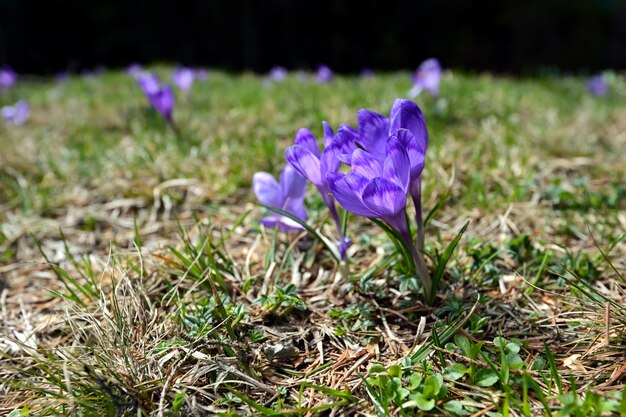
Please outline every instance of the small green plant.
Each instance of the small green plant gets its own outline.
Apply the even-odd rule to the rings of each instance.
[[[397,408],[402,416],[415,415],[415,410],[430,411],[434,409],[437,402],[447,397],[447,388],[444,383],[443,376],[437,373],[424,374],[411,368],[403,369],[400,365],[396,364],[386,368],[378,363],[370,367],[366,381],[366,386],[377,411],[379,415],[388,415],[390,407]]]

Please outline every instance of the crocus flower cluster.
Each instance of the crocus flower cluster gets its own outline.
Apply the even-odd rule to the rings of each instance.
[[[415,98],[424,90],[428,91],[433,97],[437,97],[439,93],[439,86],[442,75],[442,68],[440,62],[435,58],[431,58],[422,62],[412,77],[412,80],[414,85],[409,94],[410,98]]]
[[[29,117],[31,112],[29,104],[25,100],[20,100],[15,104],[11,106],[5,106],[0,109],[0,113],[2,117],[6,122],[15,126],[21,126],[26,122]]]
[[[0,89],[7,89],[13,86],[17,81],[17,73],[9,66],[5,66],[0,69]]]
[[[341,125],[336,133],[327,123],[323,122],[323,147],[321,151],[315,136],[307,129],[301,129],[297,132],[294,145],[286,149],[286,159],[289,166],[317,188],[335,223],[339,237],[340,256],[345,260],[346,252],[351,243],[343,234],[335,201],[346,210],[357,215],[383,221],[397,232],[411,253],[425,289],[430,291],[430,279],[421,253],[424,245],[421,200],[421,179],[428,142],[428,134],[423,114],[416,104],[408,100],[397,99],[393,104],[389,117],[367,110],[358,111],[358,130],[346,125]],[[413,243],[406,215],[406,204],[409,195],[415,206],[418,231],[417,246]],[[265,205],[278,207],[285,205],[285,201],[277,198],[272,204],[264,203],[257,191],[257,177],[255,176],[255,194]],[[294,215],[300,209],[304,200],[298,199],[298,205],[289,207]],[[341,170],[342,163],[349,166],[351,170],[346,173]],[[265,178],[270,174],[258,173]]]
[[[598,73],[588,79],[587,84],[587,88],[590,93],[595,96],[600,97],[605,96],[608,92],[608,86],[605,78],[604,73]]]
[[[172,80],[175,86],[181,90],[186,94],[191,88],[195,79],[196,75],[195,71],[191,68],[185,67],[179,67],[172,73]]]
[[[139,85],[146,96],[152,107],[168,121],[168,123],[172,123],[172,116],[174,105],[174,94],[170,86],[166,84],[161,84],[157,76],[150,73],[142,73],[137,79]]]

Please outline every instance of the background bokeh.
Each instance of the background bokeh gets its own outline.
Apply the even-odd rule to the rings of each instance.
[[[51,73],[63,70],[77,71],[98,66],[119,67],[135,61],[140,63],[167,62],[241,70],[265,71],[273,65],[308,68],[324,62],[340,72],[355,72],[365,67],[383,70],[412,69],[422,60],[431,56],[438,56],[445,66],[474,71],[485,70],[517,74],[557,71],[586,72],[609,68],[623,68],[626,64],[626,0],[538,0],[515,2],[491,0],[479,1],[445,0],[441,1],[403,0],[389,2],[332,0],[227,0],[193,1],[138,0],[134,1],[80,0],[49,1],[41,0],[0,0],[0,64],[10,64],[20,72]]]

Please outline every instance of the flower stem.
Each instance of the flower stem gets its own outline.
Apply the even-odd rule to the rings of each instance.
[[[423,286],[425,298],[426,300],[430,299],[432,283],[428,270],[423,258],[423,255],[416,250],[413,240],[410,234],[404,211],[399,217],[389,224],[397,230],[411,253],[419,276]]]

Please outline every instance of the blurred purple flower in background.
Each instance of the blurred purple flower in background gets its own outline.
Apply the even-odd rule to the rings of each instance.
[[[322,64],[317,67],[316,78],[317,82],[320,83],[329,83],[333,81],[334,77],[333,71],[327,66]]]
[[[148,99],[151,104],[157,112],[163,116],[168,122],[172,123],[172,114],[175,100],[174,99],[174,94],[172,88],[168,85],[164,85],[159,87],[157,91],[149,95],[148,94]]]
[[[31,112],[29,104],[25,100],[20,100],[15,104],[11,106],[5,106],[0,109],[1,114],[3,119],[8,123],[17,126],[21,126],[26,122],[29,117]]]
[[[307,214],[304,208],[304,200],[306,188],[306,180],[290,166],[286,165],[280,175],[280,182],[277,182],[275,178],[270,174],[265,172],[258,172],[253,175],[253,190],[259,202],[267,206],[281,209],[296,216],[298,218],[304,221],[307,219]],[[288,217],[274,213],[269,216],[262,219],[261,224],[269,228],[279,227],[280,231],[292,231],[303,230],[302,226]]]
[[[285,80],[288,74],[288,73],[287,69],[281,66],[276,66],[272,67],[269,73],[269,79],[272,81],[277,82],[281,82]]]
[[[128,66],[126,70],[127,74],[128,74],[134,78],[137,79],[142,75],[143,71],[143,69],[141,65],[137,63],[133,63]]]
[[[608,92],[608,86],[605,78],[604,73],[601,72],[589,78],[587,82],[587,88],[590,93],[595,96],[601,97],[605,96]]]
[[[374,71],[370,68],[363,68],[360,72],[361,79],[362,78],[371,78],[375,76]]]
[[[206,69],[202,68],[196,68],[194,71],[195,79],[197,79],[199,81],[206,81],[208,77],[208,72]]]
[[[158,78],[155,74],[149,73],[143,73],[138,76],[137,80],[140,87],[146,96],[156,93],[160,88],[160,82]]]
[[[166,119],[170,123],[172,123],[172,115],[175,102],[174,94],[172,88],[166,84],[161,84],[157,76],[151,73],[142,73],[137,80],[140,87],[143,92],[154,109]]]
[[[421,63],[414,75],[411,77],[414,85],[409,94],[410,98],[415,98],[420,94],[422,90],[427,90],[433,97],[437,97],[439,93],[439,86],[442,75],[442,68],[440,62],[435,58],[430,58]]]
[[[62,71],[58,71],[55,75],[55,79],[57,83],[63,83],[69,80],[70,76],[69,72],[65,70],[60,70]]]
[[[12,87],[17,81],[17,73],[9,66],[5,66],[0,69],[0,89],[6,89]]]
[[[179,67],[172,73],[172,78],[174,85],[185,93],[187,93],[191,88],[195,78],[195,72],[193,69],[186,67]]]

